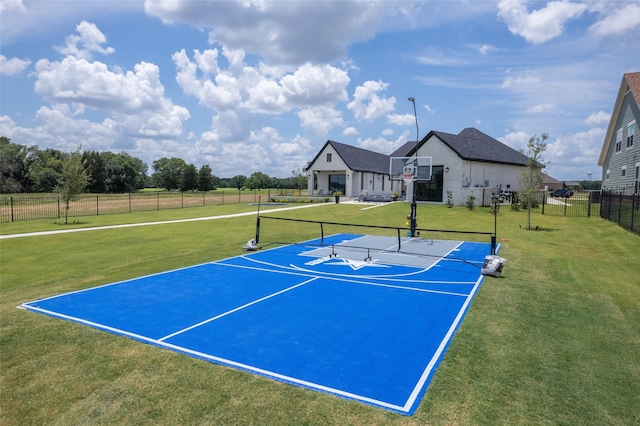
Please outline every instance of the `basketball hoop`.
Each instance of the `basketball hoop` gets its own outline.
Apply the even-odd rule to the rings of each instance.
[[[414,174],[412,173],[408,173],[404,174],[404,173],[400,175],[401,177],[407,185],[412,183],[414,179]]]

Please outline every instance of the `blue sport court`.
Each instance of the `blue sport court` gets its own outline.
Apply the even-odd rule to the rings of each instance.
[[[306,388],[357,401],[407,415],[415,411],[436,369],[482,282],[481,266],[492,249],[488,243],[346,234],[336,234],[321,239],[251,252],[235,257],[56,296],[22,304],[21,308],[86,325],[191,356]]]

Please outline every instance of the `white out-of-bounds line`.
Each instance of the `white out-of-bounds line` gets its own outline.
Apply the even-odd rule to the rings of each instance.
[[[309,283],[316,280],[318,278],[315,277],[295,285],[272,294],[266,296],[248,303],[213,317],[178,331],[158,339],[158,341],[163,341],[175,336],[183,333],[228,315],[258,303],[289,291]]]
[[[144,226],[179,223],[201,221],[222,219],[256,215],[256,211],[247,212],[224,215],[216,216],[211,216],[198,218],[180,219],[163,221],[136,223],[129,224],[111,225],[96,227],[70,229],[62,230],[44,231],[27,233],[0,235],[0,239],[4,239],[30,237],[62,234],[67,233],[91,231],[124,228]],[[264,210],[264,212],[283,211],[314,207],[331,204],[325,203],[318,203],[301,206]]]

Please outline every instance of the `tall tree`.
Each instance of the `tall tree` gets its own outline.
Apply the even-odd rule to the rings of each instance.
[[[247,179],[246,176],[242,175],[237,175],[230,179],[235,187],[239,190],[241,190],[245,183]]]
[[[209,191],[215,189],[214,176],[213,176],[211,167],[208,165],[203,165],[200,169],[198,173],[198,191]]]
[[[86,151],[82,154],[89,177],[89,182],[87,187],[87,191],[93,193],[103,193],[107,192],[107,176],[105,166],[105,153],[101,153],[97,151],[94,150],[90,151]]]
[[[68,224],[68,213],[71,201],[84,191],[89,181],[89,176],[85,169],[85,164],[79,149],[69,155],[62,165],[62,172],[61,181],[55,190],[60,194],[65,206],[65,218],[64,223]]]
[[[185,166],[182,177],[180,190],[184,192],[187,191],[191,191],[197,189],[198,185],[198,172],[194,164],[190,164]]]
[[[147,165],[143,161],[124,152],[117,154],[110,152],[105,152],[101,154],[103,160],[105,169],[105,182],[107,191],[113,193],[120,193],[133,192],[144,187],[147,168]]]
[[[272,186],[272,178],[269,176],[261,172],[255,172],[246,180],[245,185],[250,189],[261,189],[268,188]]]
[[[9,138],[2,136],[0,139],[0,170],[2,174],[2,178],[0,181],[0,192],[5,193],[31,192],[33,189],[33,184],[31,172],[36,161],[35,153],[37,149],[35,146],[29,147],[12,143]]]
[[[182,179],[184,171],[187,165],[184,160],[177,158],[162,158],[153,162],[153,167],[155,171],[154,175],[154,179],[157,185],[164,188],[168,191],[175,189],[179,189]]]
[[[527,166],[521,175],[519,191],[519,197],[521,201],[526,202],[527,208],[527,229],[531,229],[531,211],[532,205],[536,199],[536,194],[538,194],[543,180],[542,168],[545,168],[543,154],[546,149],[546,141],[550,135],[543,133],[540,136],[536,135],[532,136],[529,140],[526,147],[521,151],[528,157]]]

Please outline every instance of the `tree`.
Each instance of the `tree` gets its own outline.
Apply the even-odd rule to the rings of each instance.
[[[64,223],[67,224],[68,220],[68,214],[70,201],[74,200],[77,196],[83,192],[89,181],[89,176],[85,169],[85,164],[79,149],[71,154],[65,160],[62,165],[61,180],[55,191],[60,194],[65,206],[65,218]]]
[[[200,169],[198,173],[198,190],[203,192],[208,191],[215,189],[214,177],[212,173],[212,170],[209,165],[203,165]]]
[[[184,171],[187,165],[184,160],[177,158],[162,158],[153,162],[153,167],[155,171],[154,175],[154,179],[157,185],[164,188],[168,191],[180,188]]]
[[[246,176],[242,175],[237,175],[230,179],[231,180],[234,186],[239,190],[241,190],[244,184],[247,179]]]
[[[261,189],[268,188],[272,186],[272,178],[265,174],[261,172],[255,172],[246,180],[245,185],[250,189]]]
[[[89,177],[89,182],[87,187],[87,191],[93,193],[103,193],[107,192],[107,176],[105,166],[105,153],[102,153],[95,151],[85,151],[83,154],[83,158]]]
[[[291,171],[294,183],[295,183],[295,187],[300,191],[304,188],[307,187],[308,182],[308,178],[306,174],[303,169],[295,169]]]
[[[0,182],[0,192],[5,193],[30,192],[33,190],[33,182],[31,178],[31,172],[36,160],[35,156],[36,146],[28,147],[21,145],[12,143],[9,138],[2,136],[0,139],[0,169],[2,174],[2,178]]]
[[[545,166],[543,158],[543,154],[546,149],[546,141],[550,135],[543,133],[539,136],[535,135],[530,138],[525,148],[521,152],[526,155],[528,159],[526,167],[521,176],[519,190],[519,198],[522,202],[526,202],[527,210],[527,229],[531,230],[531,222],[530,218],[532,205],[535,200],[536,193],[539,193],[543,178],[542,170]]]
[[[191,164],[184,167],[180,190],[184,192],[193,190],[197,189],[198,183],[198,172],[195,165]]]

